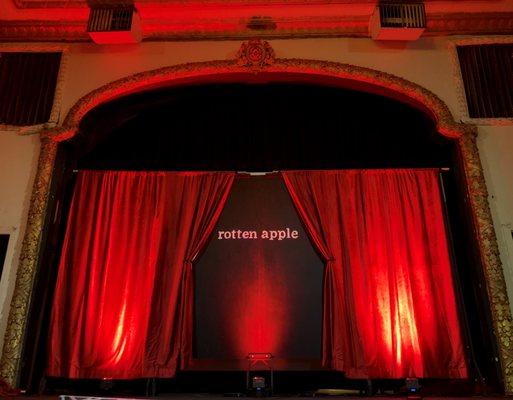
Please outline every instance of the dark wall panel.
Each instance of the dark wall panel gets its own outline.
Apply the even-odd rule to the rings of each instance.
[[[25,53],[13,52],[2,52],[0,56],[0,123],[20,126],[44,123],[49,120],[52,107],[61,57],[61,53],[41,53],[29,52]]]
[[[494,44],[492,45],[480,45],[458,46],[457,50],[465,89],[469,116],[475,118],[513,118],[513,44]]]

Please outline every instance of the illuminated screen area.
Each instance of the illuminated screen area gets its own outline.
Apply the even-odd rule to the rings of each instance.
[[[235,181],[227,202],[205,250],[194,267],[195,299],[194,357],[198,359],[243,359],[250,353],[271,353],[279,359],[321,359],[322,318],[322,291],[324,264],[312,246],[295,209],[283,181],[279,175],[261,176],[239,176]]]

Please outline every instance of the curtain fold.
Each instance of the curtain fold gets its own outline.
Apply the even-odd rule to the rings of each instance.
[[[234,178],[234,173],[189,172],[185,173],[147,172],[81,171],[78,175],[62,251],[51,319],[47,371],[48,375],[75,378],[105,378],[128,379],[146,377],[172,377],[181,359],[186,358],[191,349],[190,302],[188,295],[192,289],[192,263],[206,242],[223,208]]]
[[[186,367],[192,356],[193,321],[193,262],[204,247],[221,213],[234,179],[234,173],[189,172],[185,173],[145,172],[83,171],[78,174],[62,251],[50,325],[47,375],[63,377],[129,379],[147,377],[172,377],[178,367]],[[352,378],[448,377],[465,378],[467,374],[458,318],[437,171],[433,170],[354,170],[350,171],[289,171],[282,174],[289,193],[312,241],[324,260],[323,361],[326,366],[343,371]]]
[[[351,378],[447,377],[452,378],[466,378],[467,373],[458,317],[437,172],[433,170],[350,170],[346,171],[289,171],[282,174],[292,199],[312,241],[326,262],[324,288],[323,362],[326,366],[343,371]]]

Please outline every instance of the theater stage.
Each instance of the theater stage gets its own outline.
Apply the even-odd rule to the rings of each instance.
[[[161,399],[165,393],[216,393],[242,391],[221,381],[214,372],[233,371],[245,375],[251,355],[270,355],[274,371],[316,373],[323,365],[341,375],[343,370],[347,379],[359,379],[368,375],[379,379],[444,378],[464,382],[471,390],[445,385],[443,390],[423,391],[426,396],[500,393],[504,391],[486,306],[476,291],[486,287],[479,264],[467,251],[473,239],[461,216],[461,204],[452,150],[439,143],[427,144],[434,127],[424,116],[406,118],[407,112],[401,107],[393,121],[404,121],[400,129],[395,122],[389,129],[402,134],[395,145],[382,144],[373,136],[364,140],[358,127],[356,145],[320,140],[317,129],[304,141],[305,152],[319,142],[323,142],[311,163],[231,163],[232,156],[243,152],[230,147],[226,163],[148,163],[144,156],[137,168],[128,154],[153,154],[153,151],[141,152],[137,132],[156,130],[159,148],[190,149],[190,161],[198,147],[219,149],[239,137],[239,128],[220,142],[220,135],[206,135],[200,147],[193,143],[167,143],[168,130],[158,130],[169,119],[146,118],[104,148],[92,141],[89,147],[101,153],[85,153],[81,162],[70,165],[59,228],[47,234],[54,239],[42,292],[32,294],[34,299],[45,298],[46,310],[32,310],[35,338],[28,334],[19,386],[29,393],[96,393],[132,397],[149,393],[145,381],[124,390],[91,390],[83,381],[164,379],[187,372],[191,378],[158,386]],[[307,375],[301,379],[277,379],[274,394],[307,394],[320,387],[337,387]],[[372,151],[368,163],[361,160],[363,142],[370,143],[388,156],[378,164]],[[410,138],[411,128],[425,130],[426,141],[413,143],[411,152],[401,138]],[[261,148],[276,150],[277,133],[295,131],[291,127],[270,132]],[[120,142],[132,149],[115,164],[108,164]],[[296,135],[282,140],[285,159],[297,141]],[[355,162],[335,162],[343,158],[339,149],[351,149]],[[191,377],[193,373],[211,373],[211,382]],[[409,157],[396,165],[395,148]],[[367,128],[385,138],[382,125]],[[332,132],[346,132],[337,118]],[[299,368],[281,360],[305,360]],[[179,154],[166,154],[165,161],[182,159]],[[483,382],[487,390],[474,390],[475,382]],[[208,387],[222,384],[222,390],[209,390]],[[267,159],[257,151],[253,160]],[[369,120],[364,114],[354,124]],[[133,146],[126,141],[133,131]],[[292,121],[297,120],[298,109],[294,109]],[[205,140],[216,136],[218,144]],[[383,110],[382,102],[371,108]],[[99,120],[91,121],[97,132]],[[237,366],[223,364],[235,359]]]

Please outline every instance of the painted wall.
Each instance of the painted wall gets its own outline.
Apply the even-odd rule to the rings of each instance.
[[[426,38],[410,43],[377,43],[367,39],[326,39],[276,40],[270,42],[278,58],[302,58],[334,61],[372,68],[396,75],[416,83],[434,92],[447,104],[458,120],[462,116],[451,57],[447,38]],[[171,65],[192,62],[235,58],[242,41],[191,42],[155,42],[136,45],[100,46],[93,44],[72,44],[65,64],[61,96],[58,100],[61,121],[72,105],[82,96],[102,85],[134,73]],[[0,284],[0,344],[3,337],[14,283],[22,236],[39,147],[37,136],[21,137],[11,133],[0,133],[0,227],[11,229],[15,232]],[[509,153],[513,148],[513,126],[498,127],[484,126],[479,128],[479,145],[491,198],[491,205],[501,250],[510,297],[513,298],[513,240],[509,231],[513,223],[513,158]]]
[[[489,200],[500,250],[504,273],[508,290],[508,296],[510,300],[510,306],[513,310],[513,153],[513,126],[480,126],[478,136],[478,146],[483,167],[489,196]]]

